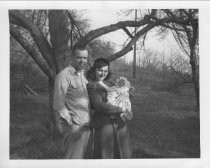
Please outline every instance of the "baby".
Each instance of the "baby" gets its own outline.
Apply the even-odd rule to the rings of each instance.
[[[129,97],[130,97],[129,92],[130,89],[134,89],[133,88],[128,80],[124,77],[120,77],[120,78],[116,80],[116,85],[109,88],[108,90],[107,99],[107,103],[117,106],[122,108],[124,112],[122,114],[121,112],[121,117],[124,121],[127,120],[131,120],[133,116],[131,108],[131,103]]]

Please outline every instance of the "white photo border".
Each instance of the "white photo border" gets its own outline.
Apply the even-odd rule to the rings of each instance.
[[[0,30],[0,47],[1,67],[0,74],[1,78],[0,97],[1,106],[0,119],[0,167],[5,168],[11,168],[46,167],[52,168],[57,167],[79,167],[84,168],[101,167],[105,167],[109,166],[114,167],[138,167],[151,168],[149,167],[192,168],[196,167],[203,168],[210,167],[210,89],[210,79],[209,77],[210,71],[210,2],[208,1],[7,1],[0,1],[0,19],[1,23]],[[100,8],[123,9],[162,9],[166,8],[170,9],[179,8],[199,8],[199,35],[200,67],[200,131],[201,157],[196,159],[136,159],[120,160],[116,159],[110,160],[35,160],[9,160],[9,112],[10,108],[9,101],[10,100],[9,93],[10,88],[9,73],[10,61],[9,44],[9,23],[8,10],[13,9],[73,9],[96,9]]]

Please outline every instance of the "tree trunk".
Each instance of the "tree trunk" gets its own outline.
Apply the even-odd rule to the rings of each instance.
[[[53,59],[52,58],[52,49],[46,38],[45,38],[43,34],[37,26],[28,18],[18,12],[14,10],[10,10],[9,13],[9,17],[10,23],[12,23],[20,26],[24,28],[29,31],[32,37],[43,57],[46,61],[48,65],[53,71],[54,73],[56,70],[55,63]]]
[[[48,118],[48,130],[49,128],[50,132],[56,133],[55,134],[62,132],[62,128],[60,122],[58,113],[57,113],[53,110],[54,94],[54,79],[49,79],[48,83],[49,91],[49,103]]]
[[[192,79],[194,84],[194,88],[196,97],[196,108],[199,113],[200,107],[200,102],[199,98],[200,100],[199,96],[200,98],[199,93],[200,95],[199,88],[199,66],[197,64],[195,52],[194,50],[190,52],[190,62],[192,69]]]
[[[49,132],[53,132],[56,127],[55,128],[56,124],[56,119],[53,109],[53,105],[54,89],[54,79],[50,79],[49,77],[48,84],[49,91],[48,89],[49,95],[49,103],[48,118],[48,129],[51,131]]]
[[[63,10],[50,10],[49,13],[49,28],[51,40],[53,55],[53,57],[56,63],[56,69],[57,73],[61,71],[64,68],[65,64],[65,55],[68,48],[68,42],[69,38],[68,27],[70,23],[69,22],[68,18],[67,11]]]
[[[194,85],[195,92],[196,96],[196,106],[198,113],[200,109],[200,108],[199,91],[200,86],[199,85],[199,66],[198,61],[196,55],[196,44],[198,37],[198,23],[196,22],[192,22],[192,32],[188,31],[187,30],[189,44],[190,48],[190,62],[192,69],[192,77]]]
[[[194,83],[195,87],[194,85],[195,89],[196,97],[196,104],[197,106],[196,105],[197,108],[198,113],[200,110],[200,98],[199,93],[200,95],[199,86],[199,80],[197,76],[199,75],[196,75],[196,79]]]
[[[64,60],[65,62],[65,55],[68,48],[68,38],[69,40],[68,28],[69,24],[67,12],[64,10],[50,10],[49,13],[49,22],[50,40],[51,40],[53,57],[55,61],[56,65],[56,73],[58,73],[63,69],[65,65]],[[51,126],[52,124],[51,130],[52,130],[56,132],[60,132],[60,124],[58,119],[58,114],[54,112],[53,107],[53,100],[54,84],[54,80],[49,80],[49,119]]]

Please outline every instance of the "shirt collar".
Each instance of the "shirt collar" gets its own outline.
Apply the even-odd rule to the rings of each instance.
[[[79,75],[79,76],[83,74],[84,74],[84,70],[79,71],[75,71],[77,70],[72,66],[69,66],[69,70],[72,76],[73,75]]]

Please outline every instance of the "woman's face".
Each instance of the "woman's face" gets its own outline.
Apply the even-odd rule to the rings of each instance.
[[[107,77],[108,73],[108,66],[105,66],[101,68],[96,68],[95,75],[96,75],[96,79],[97,81],[101,81],[105,79]]]

